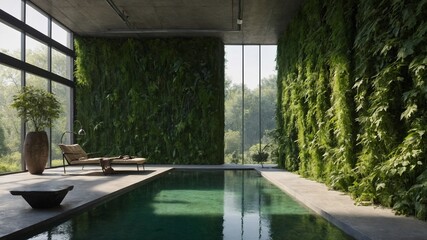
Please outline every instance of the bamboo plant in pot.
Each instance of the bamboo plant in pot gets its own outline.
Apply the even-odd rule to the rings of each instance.
[[[20,90],[17,94],[13,96],[13,101],[11,106],[17,110],[18,114],[28,125],[33,131],[28,132],[25,138],[23,150],[23,155],[28,171],[32,174],[42,174],[45,168],[48,158],[49,151],[48,138],[45,128],[50,127],[53,121],[59,117],[60,113],[60,104],[55,95],[44,90],[30,86],[26,86]]]

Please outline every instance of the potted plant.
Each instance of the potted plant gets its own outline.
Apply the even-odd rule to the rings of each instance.
[[[28,132],[25,138],[23,150],[23,155],[28,171],[32,174],[42,174],[45,168],[48,158],[49,149],[47,133],[46,133],[45,128],[51,126],[53,120],[59,118],[60,112],[60,103],[53,94],[41,89],[30,86],[25,86],[17,94],[13,96],[13,101],[11,106],[17,110],[18,114],[28,124],[28,126],[34,130]]]
[[[263,163],[266,162],[269,156],[269,155],[265,150],[268,145],[267,143],[261,150],[260,148],[257,152],[252,155],[252,160],[256,162],[261,164],[261,165],[263,169]],[[261,146],[259,147],[261,148]]]

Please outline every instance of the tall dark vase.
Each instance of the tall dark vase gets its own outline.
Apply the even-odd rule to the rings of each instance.
[[[31,174],[42,174],[45,168],[48,158],[49,149],[48,146],[48,137],[45,131],[39,132],[31,132],[27,133],[24,143],[23,154],[27,169]]]

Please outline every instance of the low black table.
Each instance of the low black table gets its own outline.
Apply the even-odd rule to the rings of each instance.
[[[49,208],[59,206],[62,201],[69,191],[73,189],[74,185],[62,186],[54,186],[44,184],[46,185],[36,185],[25,187],[20,188],[15,190],[11,190],[10,193],[13,195],[21,195],[29,204],[33,208]]]

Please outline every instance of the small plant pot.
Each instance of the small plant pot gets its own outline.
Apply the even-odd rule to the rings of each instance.
[[[269,154],[265,152],[259,152],[253,155],[252,156],[253,161],[254,161],[261,164],[262,168],[263,167],[263,163],[266,162],[269,156]]]

